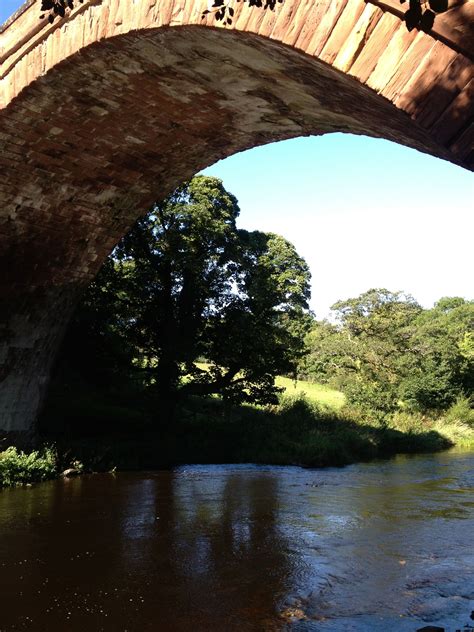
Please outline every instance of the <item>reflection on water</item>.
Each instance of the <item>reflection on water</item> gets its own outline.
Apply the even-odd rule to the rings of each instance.
[[[420,457],[400,457],[392,461],[321,470],[246,466],[190,466],[167,472],[92,476],[43,484],[33,488],[2,491],[0,495],[0,631],[25,630],[52,632],[99,631],[270,631],[285,630],[334,632],[353,631],[414,630],[429,621],[453,631],[468,622],[474,606],[474,453],[445,453]]]

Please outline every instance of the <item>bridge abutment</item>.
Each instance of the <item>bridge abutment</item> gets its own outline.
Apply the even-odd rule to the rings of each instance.
[[[52,363],[75,304],[78,288],[73,286],[43,289],[18,296],[8,304],[4,301],[1,307],[0,329],[0,450],[7,445],[16,445],[21,448],[34,446],[37,437],[36,420],[47,390]]]

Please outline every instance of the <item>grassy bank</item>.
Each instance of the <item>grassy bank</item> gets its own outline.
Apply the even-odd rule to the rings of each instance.
[[[296,380],[286,377],[278,376],[275,381],[277,387],[282,388],[284,395],[295,396],[303,396],[312,402],[334,410],[339,410],[345,405],[345,397],[343,393],[326,385],[302,380]],[[209,364],[204,362],[197,362],[196,365],[199,369],[209,371]]]
[[[294,380],[284,377],[276,377],[276,385],[284,389],[284,394],[290,396],[303,396],[312,402],[331,409],[338,412],[345,404],[345,397],[342,392],[331,388],[326,385],[299,380]]]
[[[312,467],[339,465],[392,456],[398,453],[430,452],[445,449],[456,444],[474,444],[474,431],[472,427],[452,423],[443,427],[442,422],[404,415],[385,425],[362,418],[355,412],[343,407],[337,411],[308,397],[283,395],[279,405],[263,409],[252,406],[228,408],[218,398],[190,399],[179,409],[175,423],[169,432],[161,432],[145,417],[128,427],[123,422],[119,430],[112,432],[109,424],[103,433],[99,426],[89,427],[88,434],[71,432],[55,436],[62,453],[79,460],[88,468],[97,470],[162,468],[184,463],[237,463],[248,462],[283,465],[294,464]]]
[[[471,410],[468,415],[464,414],[458,414],[456,403],[442,416],[431,418],[420,415],[413,414],[409,415],[403,414],[394,415],[390,423],[391,427],[401,430],[402,432],[414,434],[430,430],[434,432],[454,446],[474,449],[474,411]]]
[[[72,462],[81,462],[86,470],[101,471],[113,469],[148,469],[165,468],[184,463],[228,463],[295,464],[312,467],[338,466],[360,461],[393,456],[398,453],[416,453],[438,451],[454,445],[474,447],[474,413],[466,402],[453,407],[443,418],[431,419],[421,415],[397,414],[384,424],[345,406],[343,394],[320,385],[279,378],[279,385],[286,388],[278,405],[264,408],[252,406],[228,407],[218,398],[191,398],[179,408],[174,425],[167,431],[162,431],[153,419],[156,415],[156,407],[140,400],[132,404],[125,399],[107,398],[99,392],[55,394],[48,404],[43,421],[44,441],[55,442],[58,458],[51,449],[26,455],[10,449],[0,454],[0,486],[30,483],[54,477]]]

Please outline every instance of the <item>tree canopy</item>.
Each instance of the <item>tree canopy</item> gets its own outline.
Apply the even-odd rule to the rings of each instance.
[[[445,410],[460,396],[472,396],[474,385],[474,302],[457,297],[442,298],[432,309],[425,310],[409,295],[384,289],[372,289],[355,298],[337,302],[332,308],[335,322],[315,323],[307,338],[308,354],[301,365],[301,370],[306,376],[316,380],[334,383],[344,391],[350,402],[368,410],[378,410],[382,416],[401,409],[424,412],[432,410]]]
[[[177,400],[185,395],[209,395],[217,392],[230,401],[267,403],[276,401],[275,375],[293,372],[303,352],[303,339],[309,325],[308,301],[310,294],[310,275],[308,266],[286,239],[272,233],[238,230],[235,223],[239,213],[237,201],[216,178],[198,176],[180,187],[164,201],[156,204],[119,244],[88,291],[74,319],[72,337],[81,344],[73,353],[81,356],[89,345],[84,341],[92,342],[98,365],[119,373],[124,370],[140,377],[148,389],[156,394],[162,409],[172,410]]]

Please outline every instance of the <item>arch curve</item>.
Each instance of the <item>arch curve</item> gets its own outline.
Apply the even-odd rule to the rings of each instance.
[[[0,108],[7,106],[29,85],[63,61],[79,53],[92,44],[122,35],[190,25],[256,35],[279,42],[319,60],[358,80],[405,112],[425,131],[432,142],[429,152],[472,169],[472,130],[469,125],[472,115],[472,60],[474,56],[474,1],[449,0],[447,12],[437,16],[431,35],[415,30],[407,32],[398,0],[319,0],[287,0],[274,11],[251,10],[244,2],[236,3],[232,26],[217,23],[211,14],[203,18],[203,0],[85,0],[67,18],[50,24],[38,19],[41,0],[30,0],[0,29]]]
[[[90,280],[107,254],[132,223],[155,200],[163,197],[182,181],[217,160],[253,146],[292,137],[342,131],[390,139],[472,169],[473,158],[470,144],[472,67],[466,55],[445,42],[422,33],[408,33],[398,16],[378,5],[356,0],[329,2],[287,0],[278,13],[252,11],[240,2],[232,30],[201,22],[202,3],[197,0],[135,0],[87,0],[66,20],[52,25],[38,24],[37,2],[30,5],[2,31],[0,138],[2,177],[0,188],[0,264],[6,272],[0,284],[2,340],[0,344],[0,430],[25,431],[32,428],[60,335],[82,287]]]

